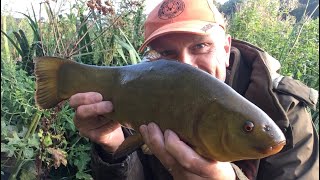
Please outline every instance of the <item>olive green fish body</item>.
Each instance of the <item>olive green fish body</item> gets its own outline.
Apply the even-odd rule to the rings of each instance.
[[[265,157],[280,151],[284,144],[285,140],[284,136],[277,126],[264,112],[241,96],[224,83],[205,72],[189,65],[174,61],[161,60],[120,67],[105,67],[91,66],[51,57],[41,57],[36,60],[36,70],[37,84],[36,101],[41,108],[51,108],[61,101],[68,98],[76,93],[93,91],[101,93],[105,100],[111,100],[115,111],[106,115],[106,116],[123,124],[137,130],[140,125],[155,122],[162,130],[170,129],[177,133],[181,139],[187,143],[197,152],[206,158],[221,161],[234,161],[244,159],[256,159]],[[243,128],[247,127],[249,121],[254,124],[254,129],[247,133]],[[132,138],[136,142],[140,138]]]

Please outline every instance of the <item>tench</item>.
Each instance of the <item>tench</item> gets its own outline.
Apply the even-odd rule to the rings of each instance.
[[[106,119],[110,119],[118,122],[124,126],[137,130],[140,125],[155,122],[162,131],[170,129],[199,154],[205,158],[220,161],[234,161],[246,159],[257,159],[266,157],[279,152],[285,144],[285,137],[281,130],[267,114],[239,94],[226,84],[204,71],[180,62],[162,59],[156,61],[144,62],[138,64],[118,67],[86,65],[72,61],[54,57],[40,57],[35,59],[36,91],[35,100],[39,107],[46,109],[53,107],[62,101],[77,93],[90,92],[98,92],[102,94],[104,100],[109,100],[113,103],[114,111],[105,115]],[[138,130],[136,134],[127,138],[115,153],[116,158],[143,144],[143,140]]]

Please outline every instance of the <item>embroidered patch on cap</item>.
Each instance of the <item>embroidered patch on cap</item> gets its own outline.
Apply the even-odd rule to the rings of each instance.
[[[215,26],[212,24],[208,24],[201,28],[201,30],[205,32],[206,32],[212,28],[213,27]]]
[[[173,18],[181,14],[183,11],[185,7],[185,5],[183,1],[181,0],[168,0],[163,2],[158,12],[158,17],[161,19],[165,20]]]

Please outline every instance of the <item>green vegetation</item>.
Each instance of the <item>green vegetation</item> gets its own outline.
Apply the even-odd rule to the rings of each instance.
[[[37,19],[35,15],[37,12],[32,11],[31,15],[23,13],[24,19],[15,19],[10,15],[2,17],[1,38],[5,41],[1,46],[1,113],[1,177],[7,179],[37,179],[41,178],[62,179],[91,179],[89,164],[90,160],[90,142],[85,138],[79,136],[73,123],[73,110],[63,103],[52,110],[41,110],[36,107],[34,99],[35,81],[33,69],[33,57],[46,55],[64,57],[88,64],[119,66],[138,63],[141,57],[135,51],[143,41],[141,28],[145,17],[143,13],[143,1],[139,2],[124,1],[118,4],[105,4],[97,2],[93,7],[89,9],[90,2],[78,2],[73,5],[61,3],[65,6],[71,6],[70,11],[66,12],[59,9],[55,11],[51,6],[52,1],[47,1],[40,6],[47,12],[48,17],[46,21]]]
[[[60,8],[52,8],[51,1],[47,1],[41,4],[42,10],[48,14],[48,20],[37,19],[35,15],[39,13],[31,10],[32,14],[24,14],[24,19],[15,19],[9,14],[1,14],[1,156],[1,178],[20,179],[91,179],[90,162],[90,144],[89,140],[80,136],[73,123],[73,110],[65,103],[59,104],[56,108],[49,110],[41,110],[36,107],[34,99],[35,81],[32,59],[37,56],[49,55],[63,57],[88,64],[118,66],[139,63],[141,55],[136,52],[143,40],[143,23],[146,17],[143,13],[143,0],[137,1],[126,0],[114,5],[112,0],[102,4],[100,1],[78,1],[72,5],[62,1]],[[285,6],[277,1],[247,0],[231,1],[220,8],[230,10],[226,15],[229,22],[228,31],[233,37],[247,41],[262,48],[281,61],[282,65],[281,73],[298,79],[319,91],[319,19],[312,14],[313,10],[306,10],[299,20],[290,13],[299,6]],[[311,112],[317,125],[319,120],[319,109]],[[63,11],[61,7],[70,7],[69,11]],[[308,7],[306,0],[303,7]]]

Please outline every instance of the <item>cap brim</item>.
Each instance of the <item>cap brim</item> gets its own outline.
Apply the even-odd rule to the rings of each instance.
[[[144,42],[141,46],[138,51],[142,52],[151,41],[159,37],[169,33],[186,33],[202,35],[207,35],[211,33],[214,26],[218,26],[221,27],[218,23],[214,23],[205,21],[181,21],[183,22],[179,22],[168,24],[158,29],[151,34]],[[213,25],[211,26],[208,25]]]

